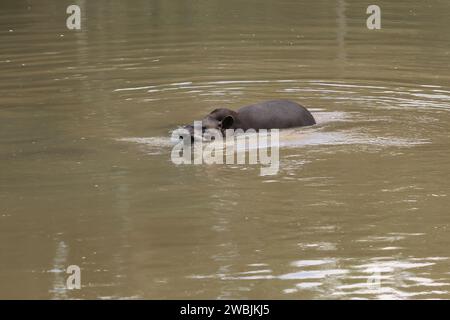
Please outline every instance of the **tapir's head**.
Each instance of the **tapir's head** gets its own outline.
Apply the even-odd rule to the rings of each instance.
[[[224,135],[226,129],[234,129],[237,121],[237,113],[232,110],[224,108],[219,108],[212,111],[212,112],[202,119],[201,123],[201,135],[205,134],[205,131],[213,129],[218,130]],[[187,125],[182,128],[187,130],[190,135],[192,143],[197,139],[201,139],[203,137],[197,137],[200,132],[196,132],[194,125]],[[183,139],[183,136],[180,136],[180,139]]]
[[[233,126],[235,123],[237,117],[237,113],[232,110],[224,108],[219,108],[214,110],[209,114],[202,120],[202,130],[203,132],[208,129],[216,129],[222,131],[223,134],[226,129],[234,128]]]

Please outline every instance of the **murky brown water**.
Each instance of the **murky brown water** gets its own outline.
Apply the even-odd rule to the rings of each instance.
[[[33,1],[1,0],[0,13],[0,298],[450,298],[450,181],[449,135],[450,129],[450,35],[448,31],[449,1],[377,1],[382,11],[382,30],[370,32],[365,25],[367,4],[356,1],[210,1]],[[298,131],[294,144],[281,149],[279,174],[260,177],[260,165],[175,166],[170,159],[170,131],[178,125],[189,123],[220,105],[232,108],[272,98],[289,98],[310,107],[320,124]],[[66,7],[74,2],[82,6],[82,31],[70,31],[65,28]],[[65,290],[67,265],[80,265],[82,274],[82,290]]]

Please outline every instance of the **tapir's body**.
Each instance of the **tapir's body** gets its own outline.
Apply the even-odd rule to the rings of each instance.
[[[216,109],[206,116],[202,121],[202,131],[209,129],[216,129],[220,130],[224,133],[226,129],[242,129],[245,131],[249,129],[253,129],[257,131],[261,129],[278,129],[307,126],[316,124],[315,119],[306,108],[294,102],[287,100],[272,100],[242,107],[236,111],[223,108]],[[191,124],[184,127],[193,135],[194,128]]]
[[[272,100],[243,107],[237,110],[238,120],[240,121],[235,121],[234,129],[240,128],[245,130],[250,129],[277,129],[315,125],[315,120],[309,111],[304,107],[294,102],[287,100]]]

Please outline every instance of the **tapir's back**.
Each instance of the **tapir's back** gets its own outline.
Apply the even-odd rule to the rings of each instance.
[[[316,123],[310,112],[304,107],[292,101],[286,100],[272,100],[243,107],[237,111],[245,130],[252,128],[257,130],[260,129],[287,128],[314,125]]]

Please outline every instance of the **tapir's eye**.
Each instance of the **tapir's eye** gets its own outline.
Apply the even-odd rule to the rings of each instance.
[[[211,139],[211,141],[215,141],[215,136],[212,136]]]

